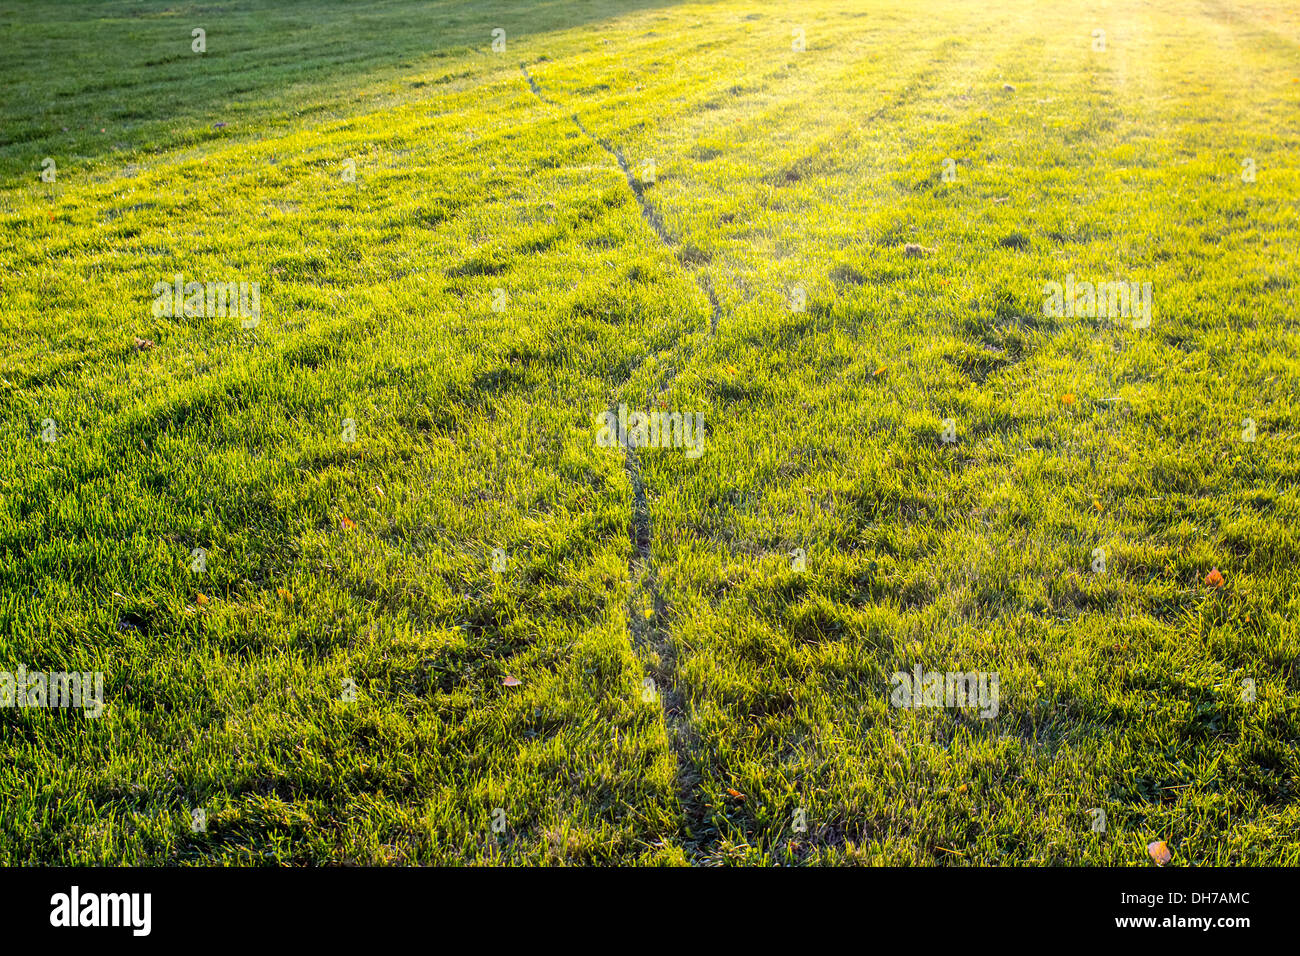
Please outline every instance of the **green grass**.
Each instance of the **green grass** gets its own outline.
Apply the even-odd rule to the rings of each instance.
[[[1145,845],[1167,840],[1175,864],[1300,864],[1300,367],[1296,304],[1300,14],[1281,0],[1048,3],[907,3],[343,2],[0,4],[0,671],[103,671],[105,714],[0,707],[0,864],[659,863],[1151,865]],[[705,414],[705,453],[598,447],[596,416],[617,405]],[[1152,327],[1044,314],[1042,287],[1067,278],[1152,283]],[[891,675],[914,668],[999,674],[999,712],[890,706]],[[259,282],[262,319],[154,316],[154,283]],[[207,53],[190,52],[192,28],[206,29]]]

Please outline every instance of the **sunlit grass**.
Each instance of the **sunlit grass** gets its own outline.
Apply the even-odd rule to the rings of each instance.
[[[0,54],[0,328],[0,669],[103,671],[106,713],[0,709],[0,861],[8,863],[1147,863],[1145,844],[1167,839],[1176,863],[1300,863],[1297,809],[1298,386],[1295,48],[1300,20],[1285,4],[1000,4],[856,2],[765,6],[727,3],[505,3],[12,5],[0,12],[9,43]],[[617,405],[705,414],[705,453],[597,448],[595,416]],[[999,674],[999,713],[891,707],[890,676],[916,668]],[[1151,283],[1152,325],[1044,313],[1042,287],[1065,279]],[[183,280],[260,283],[260,318],[155,315],[153,287]],[[207,53],[190,52],[191,28],[206,29]]]

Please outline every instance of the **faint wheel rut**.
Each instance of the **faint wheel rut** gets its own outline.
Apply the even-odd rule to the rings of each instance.
[[[699,796],[700,777],[692,754],[698,748],[689,721],[687,702],[677,683],[678,665],[676,647],[666,625],[666,606],[659,592],[659,579],[652,560],[653,531],[645,485],[636,449],[626,444],[624,466],[633,493],[631,537],[633,548],[628,567],[631,584],[626,611],[630,642],[662,708],[667,733],[677,764],[676,789],[685,831],[679,834],[685,849],[697,856],[709,827],[706,809]],[[650,203],[619,148],[591,132],[576,114],[549,98],[522,62],[519,67],[535,96],[544,103],[569,116],[578,129],[615,159],[640,207],[641,214],[659,238],[674,254],[706,295],[711,307],[710,334],[716,333],[721,307],[707,276],[695,270],[683,256],[681,244],[670,234],[656,208]]]
[[[625,466],[633,491],[633,514],[632,535],[634,551],[628,565],[631,582],[627,611],[631,645],[638,656],[662,708],[666,729],[677,763],[676,790],[685,828],[683,844],[693,852],[705,842],[708,815],[699,795],[700,778],[693,755],[697,749],[697,742],[690,725],[687,703],[677,683],[678,663],[676,646],[666,624],[667,608],[659,592],[659,581],[651,556],[652,531],[648,501],[635,450],[627,448]]]
[[[721,311],[721,306],[710,281],[685,255],[682,243],[671,234],[658,211],[646,197],[643,186],[633,173],[626,159],[618,147],[589,130],[575,112],[565,110],[559,103],[547,96],[528,70],[525,64],[521,63],[520,68],[532,91],[541,101],[558,110],[567,114],[580,131],[603,149],[616,161],[637,201],[643,217],[664,244],[672,250],[678,262],[689,272],[696,283],[705,294],[711,306],[710,334],[716,333]]]

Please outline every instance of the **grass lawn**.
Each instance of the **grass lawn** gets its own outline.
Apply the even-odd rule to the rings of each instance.
[[[715,2],[384,0],[7,3],[0,4],[0,695],[6,673],[102,673],[102,711],[44,706],[0,706],[0,864],[1153,864],[1147,845],[1165,841],[1174,864],[1300,865],[1300,128],[1300,9],[1286,0],[1092,0]],[[979,675],[980,705],[901,695],[899,676]]]

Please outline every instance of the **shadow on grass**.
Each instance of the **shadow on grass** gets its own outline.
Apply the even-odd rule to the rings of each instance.
[[[275,3],[264,0],[238,0],[216,4],[175,4],[154,0],[115,0],[105,3],[17,4],[0,13],[0,155],[0,180],[37,181],[42,157],[76,157],[78,162],[94,162],[116,152],[122,161],[135,152],[187,146],[224,135],[216,125],[241,115],[248,120],[336,112],[365,87],[406,79],[415,87],[438,83],[438,77],[413,76],[417,70],[437,74],[439,60],[475,55],[491,57],[492,30],[505,29],[507,43],[525,50],[540,35],[605,21],[627,14],[672,5],[678,0],[559,0],[535,4],[506,0],[395,0],[361,3],[354,0],[303,0]],[[192,33],[204,29],[205,53],[192,51]],[[501,64],[515,65],[514,51]]]

